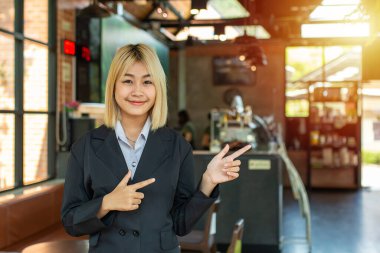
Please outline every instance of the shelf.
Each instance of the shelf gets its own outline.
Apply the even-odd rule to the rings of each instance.
[[[310,173],[311,173],[311,177],[310,184],[311,182],[311,187],[316,188],[338,188],[353,189],[357,188],[357,171],[355,166],[350,169],[312,169]]]
[[[311,100],[310,102],[311,104],[316,103],[349,103],[356,104],[357,102],[358,101],[348,100],[350,101],[334,100]]]
[[[335,122],[320,122],[322,121],[316,122],[317,121],[313,122],[310,122],[310,124],[317,125],[322,125],[320,126],[326,125],[331,126],[329,125],[333,126]],[[346,122],[344,126],[340,128],[336,128],[334,127],[335,129],[339,129],[338,130],[343,128],[347,125],[355,125],[359,122],[358,121],[356,122]]]
[[[361,141],[361,117],[358,104],[361,97],[357,93],[358,81],[331,82],[325,81],[310,81],[303,84],[308,88],[308,101],[309,111],[305,137],[299,134],[293,137],[289,137],[288,143],[291,143],[295,139],[304,141],[304,145],[307,149],[308,186],[312,188],[326,188],[355,189],[359,186],[360,172],[361,149],[360,145]],[[351,164],[344,166],[325,166],[322,164],[344,164]],[[302,123],[297,124],[293,123],[293,127],[297,128]],[[296,130],[291,129],[290,133],[297,133]]]
[[[347,148],[348,150],[355,151],[359,151],[358,147],[354,146],[356,147],[342,146],[338,146],[322,145],[324,146],[320,145],[310,145],[311,150],[313,151],[318,150],[316,151],[321,150],[325,148],[331,148],[335,150],[338,150],[342,148]]]
[[[317,167],[313,167],[311,164],[311,169],[314,170],[350,170],[355,169],[359,166],[355,165],[357,166],[352,165],[342,166],[337,167],[335,166],[329,166]]]

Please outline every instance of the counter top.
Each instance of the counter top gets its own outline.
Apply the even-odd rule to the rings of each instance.
[[[250,151],[243,154],[244,155],[279,155],[279,153],[278,152],[260,151]],[[215,155],[218,153],[207,151],[209,150],[194,150],[193,153],[193,155]]]

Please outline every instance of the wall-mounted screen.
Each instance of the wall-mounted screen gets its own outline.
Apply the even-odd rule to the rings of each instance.
[[[213,81],[214,85],[254,85],[256,81],[256,66],[252,66],[245,61],[241,61],[238,56],[225,56],[221,57],[213,57]]]

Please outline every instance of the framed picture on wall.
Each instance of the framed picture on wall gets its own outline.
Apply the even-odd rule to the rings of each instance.
[[[256,69],[252,70],[250,65],[244,61],[240,61],[238,56],[225,56],[219,57],[213,57],[213,81],[214,85],[255,85],[256,81]]]

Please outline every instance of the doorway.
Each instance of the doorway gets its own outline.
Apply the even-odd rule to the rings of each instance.
[[[362,174],[361,181],[362,187],[380,190],[380,80],[368,83],[363,83],[362,88],[362,129],[361,134],[362,144]]]

